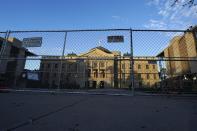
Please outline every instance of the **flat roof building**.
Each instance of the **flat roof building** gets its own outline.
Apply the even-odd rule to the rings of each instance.
[[[156,55],[159,57],[165,57],[169,58],[169,61],[166,62],[167,72],[168,76],[171,77],[179,75],[181,75],[189,73],[197,73],[197,61],[193,61],[196,60],[197,60],[197,27],[194,27],[190,29],[182,35],[176,36],[171,40],[169,46],[163,50],[160,54]]]
[[[167,74],[167,79],[163,81],[163,86],[167,88],[188,88],[197,87],[196,81],[197,73],[197,26],[196,26],[189,29],[182,35],[175,36],[170,42],[169,46],[163,50],[160,54],[157,55],[157,57],[163,57],[167,58],[166,64]]]
[[[19,40],[15,38],[8,38],[7,41],[3,38],[0,37],[0,53],[1,51],[0,58],[0,79],[3,79],[3,77],[7,77],[6,78],[9,82],[7,83],[14,84],[18,77],[20,77],[20,76],[24,69],[26,60],[25,58],[28,56],[34,56],[36,55],[32,53],[22,46],[22,41]]]

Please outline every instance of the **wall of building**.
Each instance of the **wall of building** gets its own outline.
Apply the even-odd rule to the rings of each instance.
[[[92,87],[94,82],[96,82],[96,87],[93,88],[100,88],[100,84],[103,80],[104,84],[104,87],[107,88],[112,88],[110,87],[119,88],[127,88],[131,85],[130,72],[130,59],[128,58],[110,59],[107,60],[103,59],[102,61],[101,57],[96,59],[91,59],[83,58],[84,60],[80,63],[77,59],[79,58],[75,57],[73,61],[69,58],[65,58],[63,61],[62,65],[64,65],[62,68],[62,75],[61,80],[63,84],[74,83],[80,85],[81,87],[85,87],[88,81],[89,88],[90,87]],[[134,83],[136,88],[141,87],[155,87],[156,83],[158,83],[159,79],[157,63],[153,63],[151,64],[147,61],[136,61],[134,64],[135,79],[135,83]],[[41,62],[41,71],[43,72],[42,79],[42,83],[44,84],[48,83],[52,88],[52,83],[58,84],[58,74],[60,66],[60,60],[52,61],[48,61],[43,59]],[[117,80],[116,79],[114,73],[117,72]],[[71,69],[68,65],[73,64]],[[139,69],[138,67],[140,64],[141,68]],[[59,64],[57,65],[55,69],[55,64]],[[50,64],[50,67],[48,67],[48,64]],[[113,65],[116,63],[118,65]],[[56,73],[56,75],[52,74]],[[117,86],[115,83],[117,82]]]
[[[8,38],[8,40],[5,46],[5,50],[3,51],[2,56],[4,56],[4,59],[2,60],[0,60],[0,75],[8,77],[7,79],[10,81],[10,84],[14,84],[15,85],[17,80],[20,76],[22,72],[23,72],[25,67],[25,63],[26,59],[23,59],[27,57],[26,56],[27,49],[23,48],[22,46],[22,42],[19,40],[15,38]],[[16,58],[21,58],[19,59],[14,59]],[[2,37],[1,39],[3,39]]]
[[[197,62],[195,61],[189,61],[191,56],[192,57],[197,57],[197,51],[195,38],[192,32],[187,32],[183,34],[185,35],[179,36],[177,36],[172,39],[169,45],[165,50],[164,48],[164,56],[167,57],[177,57],[185,60],[185,61],[168,61],[166,62],[166,66],[168,70],[168,74],[171,78],[172,77],[184,74],[191,73],[197,73]],[[187,62],[186,60],[188,60]]]

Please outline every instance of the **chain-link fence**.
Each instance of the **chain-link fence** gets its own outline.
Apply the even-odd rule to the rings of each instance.
[[[136,72],[135,83],[135,87],[143,87],[141,88],[135,88],[140,90],[141,89],[153,91],[182,91],[180,90],[187,91],[196,90],[197,86],[196,81],[197,76],[196,72],[197,62],[197,42],[196,44],[197,38],[195,29],[186,31],[176,30],[133,30],[133,44],[134,56],[140,56],[134,61],[136,69],[134,68]]]
[[[197,59],[196,29],[191,29],[186,31],[176,30],[142,30],[120,29],[106,29],[102,30],[75,30],[53,31],[16,31],[0,32],[1,62],[1,81],[11,88],[37,88],[60,89],[85,89],[108,88],[120,88],[142,90],[174,90],[180,89],[195,90],[197,87],[196,83]]]
[[[5,61],[2,59],[4,54],[3,55],[3,50],[4,52],[6,45],[5,47],[7,40],[6,42],[7,38],[7,32],[0,32],[0,74],[4,74],[5,72],[4,73],[5,68],[4,70],[5,66]],[[3,85],[4,81],[1,75],[0,77],[0,85]]]

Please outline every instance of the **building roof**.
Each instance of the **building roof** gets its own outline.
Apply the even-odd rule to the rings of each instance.
[[[67,54],[66,57],[77,57],[77,54],[72,52],[72,53]]]
[[[125,57],[129,56],[130,58],[131,54],[127,52],[128,53],[124,53],[123,56]]]
[[[10,43],[10,45],[20,49],[20,50],[24,50],[25,51],[25,55],[28,56],[38,56],[32,52],[30,52],[26,47],[25,49],[22,45],[22,41],[19,40],[19,39],[11,37],[8,38],[8,43]],[[0,37],[0,40],[4,40],[4,38]]]
[[[37,55],[33,53],[26,49],[25,51],[25,55],[28,56],[37,56]]]
[[[156,57],[164,57],[164,49],[163,51],[156,55]]]
[[[101,46],[100,46],[93,48],[89,51],[92,51],[96,49],[98,49],[104,51],[104,52],[112,54],[112,52],[105,48]]]
[[[99,46],[91,49],[87,52],[80,54],[78,55],[81,56],[85,56],[97,50],[99,50],[107,54],[108,55],[112,56],[113,54],[114,53],[105,48],[101,46]]]
[[[164,57],[164,50],[165,50],[171,46],[172,46],[175,41],[179,41],[183,36],[182,35],[180,36],[174,36],[170,41],[169,45],[165,48],[159,53],[155,56],[157,57]]]

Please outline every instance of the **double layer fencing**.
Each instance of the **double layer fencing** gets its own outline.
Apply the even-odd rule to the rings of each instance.
[[[162,90],[175,90],[180,89],[195,90],[197,87],[196,81],[197,63],[197,34],[195,29],[186,30],[145,30],[123,29],[103,29],[101,30],[75,30],[41,31],[14,31],[0,32],[0,47],[1,51],[0,58],[0,79],[1,85],[9,86],[11,88],[32,88],[65,89],[84,89],[107,88],[143,89],[147,90],[151,89]]]

